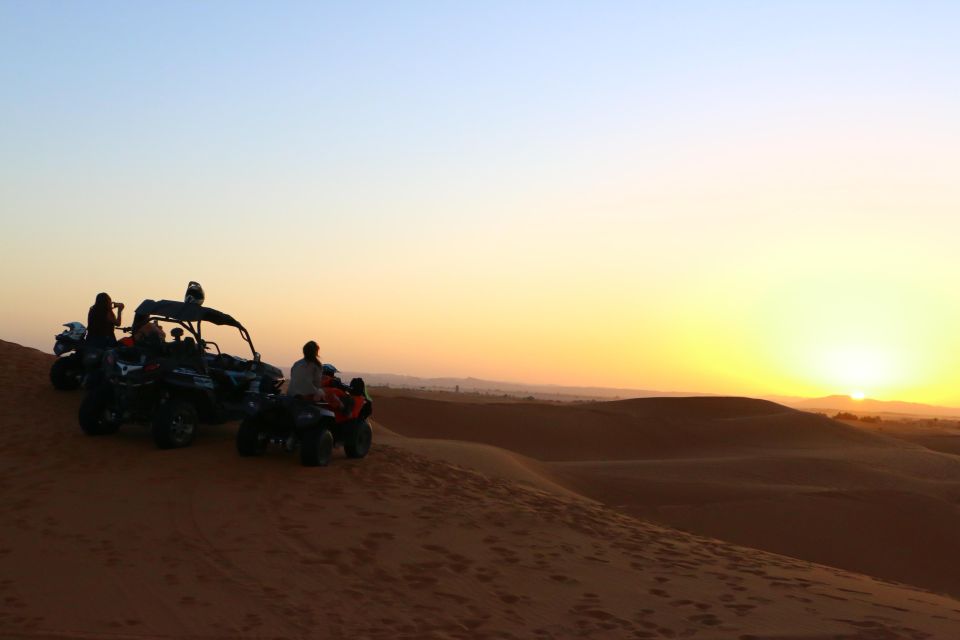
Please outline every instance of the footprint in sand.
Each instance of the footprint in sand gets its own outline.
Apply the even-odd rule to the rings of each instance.
[[[376,539],[392,540],[395,539],[395,534],[388,532],[373,532],[368,535],[368,537]]]
[[[715,626],[721,624],[721,620],[714,614],[701,614],[688,617],[688,620],[707,626]]]
[[[439,598],[447,599],[462,605],[470,601],[470,598],[465,597],[454,593],[439,591],[434,591],[433,595]]]
[[[475,577],[478,581],[485,582],[490,582],[497,578],[500,574],[499,572],[494,570],[483,567],[479,567],[475,572]]]
[[[258,627],[262,626],[262,621],[260,616],[255,614],[248,613],[244,616],[241,629],[245,632],[250,631]]]
[[[747,615],[750,611],[756,608],[754,605],[739,604],[729,604],[724,607],[731,610],[738,616],[743,616]]]

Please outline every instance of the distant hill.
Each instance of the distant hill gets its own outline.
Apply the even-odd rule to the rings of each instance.
[[[717,395],[704,393],[597,387],[591,386],[571,386],[521,383],[485,380],[471,377],[461,378],[450,377],[428,378],[397,374],[385,373],[341,372],[341,378],[346,381],[355,376],[363,377],[368,385],[401,388],[472,392],[488,394],[504,394],[518,396],[532,396],[539,399],[575,400],[622,399],[653,397],[684,397]]]
[[[899,401],[884,401],[871,399],[855,400],[845,395],[833,395],[820,398],[805,399],[799,398],[771,397],[770,399],[792,407],[805,410],[838,411],[845,411],[861,415],[866,413],[873,414],[896,414],[909,416],[960,417],[960,408],[939,406]]]

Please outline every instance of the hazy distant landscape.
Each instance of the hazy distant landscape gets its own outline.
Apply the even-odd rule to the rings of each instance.
[[[695,392],[551,385],[483,380],[475,378],[426,378],[396,374],[353,372],[342,372],[345,379],[355,376],[363,377],[370,385],[402,389],[470,392],[494,395],[503,394],[515,397],[531,397],[542,400],[579,401],[602,399],[622,399],[656,397],[680,397],[713,396],[718,394]],[[873,415],[910,418],[918,417],[960,418],[960,408],[929,405],[909,402],[876,400],[868,398],[857,400],[847,396],[837,395],[818,398],[803,398],[791,396],[774,395],[761,398],[800,409],[816,412],[849,412],[861,415]]]

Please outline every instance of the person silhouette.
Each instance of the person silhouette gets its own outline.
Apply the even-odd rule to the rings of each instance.
[[[101,292],[96,297],[94,305],[88,310],[87,333],[87,345],[102,348],[116,346],[117,342],[114,333],[115,328],[120,326],[122,314],[124,307],[124,303],[113,303],[111,298],[106,292]]]

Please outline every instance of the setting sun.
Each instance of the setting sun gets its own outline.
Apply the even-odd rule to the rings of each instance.
[[[866,394],[862,391],[855,391],[850,394],[850,398],[857,401],[865,400]]]

